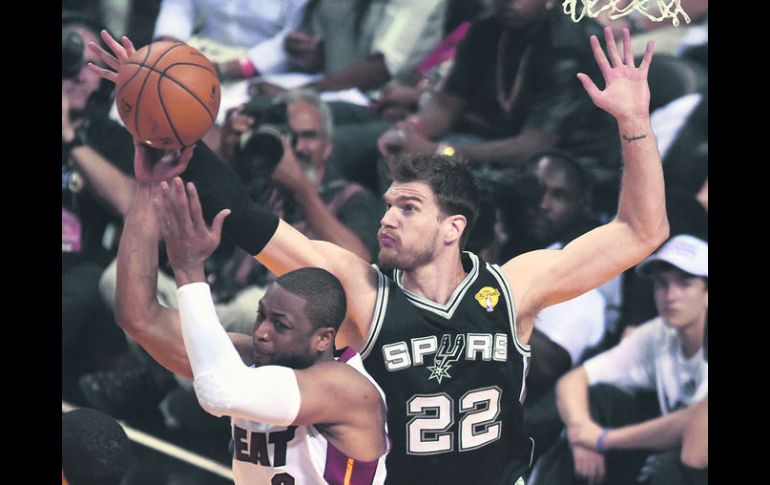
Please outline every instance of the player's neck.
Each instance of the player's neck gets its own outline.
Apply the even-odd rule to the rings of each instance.
[[[422,297],[439,304],[445,304],[454,291],[466,276],[466,272],[463,268],[459,251],[453,252],[446,251],[431,262],[427,264],[403,273],[402,283],[405,288]]]

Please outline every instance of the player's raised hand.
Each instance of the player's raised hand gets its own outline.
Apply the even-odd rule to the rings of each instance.
[[[230,213],[229,209],[222,210],[215,217],[210,228],[205,222],[197,191],[193,183],[184,184],[180,177],[175,177],[170,183],[162,182],[159,187],[157,196],[153,198],[153,204],[159,224],[161,235],[166,243],[166,250],[179,285],[195,281],[204,281],[203,264],[218,246],[221,240],[222,227],[225,219]]]
[[[116,82],[120,66],[127,62],[128,57],[135,53],[136,49],[130,39],[126,36],[121,37],[121,41],[119,44],[104,28],[100,33],[102,39],[112,52],[112,54],[109,53],[99,45],[93,42],[88,42],[88,48],[98,55],[101,61],[111,69],[107,69],[97,66],[92,63],[88,63],[87,68],[104,79],[114,82]]]
[[[643,117],[649,116],[650,93],[647,78],[649,68],[654,48],[652,41],[648,42],[643,59],[637,68],[634,63],[630,34],[627,28],[623,28],[623,58],[618,51],[612,31],[608,26],[604,30],[607,49],[607,57],[596,36],[591,36],[590,42],[594,56],[605,80],[605,90],[600,90],[587,74],[581,73],[576,74],[595,105],[601,108],[619,120],[626,118]]]

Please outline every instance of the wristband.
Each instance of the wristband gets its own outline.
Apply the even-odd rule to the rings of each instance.
[[[244,78],[250,78],[255,76],[258,72],[255,65],[247,58],[243,57],[238,60],[241,72]]]
[[[596,446],[596,450],[602,454],[605,450],[605,440],[609,430],[609,428],[604,428],[600,434],[597,439]]]

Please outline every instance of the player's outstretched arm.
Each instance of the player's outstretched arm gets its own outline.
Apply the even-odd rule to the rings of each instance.
[[[117,262],[116,303],[116,322],[159,363],[176,374],[190,378],[192,374],[182,340],[178,311],[161,306],[157,299],[158,250],[160,235],[152,205],[152,187],[146,184],[139,184],[125,221],[120,241]]]
[[[636,264],[656,249],[668,236],[669,230],[665,207],[664,186],[661,160],[650,124],[647,75],[653,52],[652,42],[648,43],[643,60],[637,68],[634,63],[628,29],[623,30],[624,56],[619,55],[611,30],[605,27],[608,59],[595,36],[591,37],[592,51],[605,80],[605,90],[600,90],[589,77],[581,72],[578,77],[594,103],[617,119],[621,140],[624,165],[618,212],[614,220],[585,234],[558,251],[534,251],[515,258],[503,266],[515,296],[522,333],[528,334],[534,324],[534,316],[544,307],[570,299],[600,285]]]

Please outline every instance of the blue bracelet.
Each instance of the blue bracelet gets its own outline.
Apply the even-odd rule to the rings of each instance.
[[[605,452],[605,439],[607,434],[609,430],[609,428],[604,428],[600,434],[597,439],[596,446],[596,450],[601,453]]]

